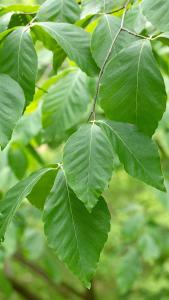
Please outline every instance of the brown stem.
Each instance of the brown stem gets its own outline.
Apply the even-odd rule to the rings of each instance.
[[[60,294],[64,295],[66,297],[70,297],[70,294],[73,294],[78,297],[82,299],[86,299],[84,294],[81,293],[76,290],[72,287],[64,283],[57,285],[47,274],[42,268],[25,259],[22,255],[17,253],[17,254],[14,255],[14,259],[16,260],[30,269],[35,273],[37,274],[47,282],[54,290]]]
[[[8,275],[7,276],[6,274],[7,278],[15,291],[19,294],[24,298],[27,300],[42,300],[41,298],[33,293],[29,290],[22,284],[18,281],[12,277]]]
[[[94,286],[94,282],[92,282],[91,287],[91,289],[86,291],[85,298],[87,300],[96,300],[96,298]]]
[[[97,100],[99,93],[100,88],[100,84],[105,68],[110,57],[115,43],[117,39],[123,28],[124,23],[124,19],[127,11],[127,8],[130,2],[130,0],[127,0],[124,7],[124,11],[122,17],[120,27],[115,36],[113,40],[109,50],[101,68],[98,79],[97,83],[96,92],[94,99],[92,110],[89,116],[88,120],[90,120],[93,115],[95,121],[95,111]]]

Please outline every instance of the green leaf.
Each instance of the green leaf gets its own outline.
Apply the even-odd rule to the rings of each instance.
[[[51,167],[47,167],[42,169],[41,169],[33,173],[28,177],[27,178],[22,180],[10,189],[6,194],[3,200],[0,204],[0,240],[3,240],[8,226],[9,225],[17,210],[21,204],[22,200],[29,195],[35,186],[39,181],[45,173],[49,172],[53,169],[55,168]]]
[[[108,138],[112,145],[113,149],[117,154],[126,171],[132,176],[137,178],[150,185],[160,190],[165,191],[164,183],[164,179],[161,170],[159,154],[156,146],[150,138],[146,136],[141,132],[133,125],[110,121],[98,121],[97,124],[101,126]]]
[[[117,54],[108,64],[102,77],[99,96],[101,105],[108,117],[116,121],[128,122],[137,125],[140,130],[151,136],[154,132],[158,125],[158,121],[161,119],[166,107],[166,93],[163,79],[157,65],[152,53],[150,42],[146,40],[134,42],[131,46]]]
[[[0,42],[14,30],[14,28],[9,28],[11,29],[8,29],[4,31],[0,32]]]
[[[9,23],[11,18],[10,14],[2,16],[0,16],[0,33],[1,33],[6,30],[7,30],[8,26]]]
[[[29,13],[31,14],[25,13],[27,14],[23,13],[17,13],[19,12],[12,14],[11,19],[10,17],[10,21],[8,25],[8,28],[14,28],[16,26],[25,26],[29,24],[33,19],[35,16],[35,14]]]
[[[35,90],[35,83],[37,72],[37,57],[36,52],[34,48],[33,42],[31,37],[29,31],[22,27],[14,31],[9,35],[7,37],[4,42],[2,47],[0,50],[0,72],[5,73],[9,75],[20,84],[24,91],[27,102],[30,102],[33,98]]]
[[[142,5],[143,13],[147,18],[155,27],[163,32],[168,31],[169,29],[169,21],[168,23],[169,17],[169,2],[165,0],[143,0]]]
[[[82,12],[81,17],[86,17],[87,15],[96,14],[100,12],[109,12],[109,13],[115,10],[118,10],[119,8],[123,8],[125,3],[125,0],[115,0],[117,1],[111,0],[106,0],[102,1],[98,0],[92,1],[94,0],[82,0]]]
[[[84,18],[89,15],[93,15],[99,12],[100,12],[102,6],[100,1],[98,0],[97,0],[94,2],[91,0],[82,0],[82,11],[81,18]]]
[[[69,129],[75,125],[81,120],[85,113],[89,103],[90,97],[88,89],[88,85],[87,76],[79,70],[71,72],[60,78],[49,90],[44,99],[42,107],[42,119],[45,136],[48,141],[55,139],[56,135]]]
[[[3,74],[0,74],[0,144],[3,149],[7,144],[11,137],[12,133],[13,130],[17,122],[21,116],[22,115],[25,103],[24,93],[16,81],[15,81],[7,75]]]
[[[79,19],[80,15],[80,8],[78,4],[77,4],[75,0],[47,0],[41,6],[36,18],[39,21],[52,21],[63,22],[74,23]]]
[[[34,23],[33,29],[34,28],[36,29],[35,30],[39,35],[43,36],[43,32],[48,34],[51,38],[55,40],[58,44],[65,52],[71,60],[75,61],[80,68],[90,76],[94,76],[98,73],[98,69],[92,57],[90,50],[90,34],[86,32],[82,29],[74,25],[65,23],[42,22],[38,22],[40,23]]]
[[[14,4],[10,5],[6,5],[8,6],[0,5],[0,16],[10,12],[15,12],[32,13],[36,13],[38,11],[39,7],[38,5],[31,5],[17,4]]]
[[[22,146],[16,143],[12,143],[8,151],[8,162],[12,170],[18,179],[22,179],[24,176],[26,172],[28,165],[28,159],[24,149]]]
[[[111,46],[112,43],[120,27],[120,19],[116,17],[107,15],[106,15],[101,18],[99,23],[94,32],[93,33],[91,43],[91,49],[93,57],[95,60],[98,66],[100,67],[102,66]]]
[[[156,36],[155,41],[156,39],[161,41],[162,42],[166,45],[169,46],[169,32],[164,32],[166,33],[161,33],[160,35]]]
[[[103,131],[98,126],[93,123],[93,124],[84,125],[68,139],[64,149],[63,159],[64,165],[65,170],[68,182],[70,186],[76,194],[79,199],[83,202],[90,212],[97,202],[99,197],[107,186],[112,174],[113,166],[113,159],[112,154],[111,145],[108,140]]]
[[[75,275],[77,275],[82,282],[86,287],[90,287],[90,282],[95,272],[100,254],[107,239],[110,228],[110,215],[106,204],[102,198],[93,210],[91,214],[87,211],[83,204],[79,201],[74,193],[68,186],[65,175],[63,171],[59,171],[52,189],[46,202],[44,213],[44,221],[45,225],[44,228],[48,241],[50,247],[53,248],[59,259],[66,263],[66,264]]]
[[[56,44],[55,47],[55,49],[53,55],[53,68],[55,72],[57,72],[59,68],[62,64],[64,61],[66,57],[66,54],[60,46]]]
[[[43,175],[38,182],[34,187],[31,192],[28,196],[28,200],[31,201],[29,202],[39,209],[41,209],[41,211],[44,207],[44,204],[47,197],[49,193],[53,186],[57,171],[57,169],[53,168],[54,169],[50,168],[52,169],[50,170]]]
[[[142,12],[141,5],[141,4],[138,5],[137,1],[136,4],[131,7],[127,12],[125,17],[124,26],[126,28],[139,34],[140,33],[145,29],[146,21],[147,21],[145,17]]]
[[[92,35],[91,45],[91,49],[92,55],[98,66],[101,67],[103,64],[108,54],[110,48],[120,28],[120,24],[121,20],[117,17],[109,15],[103,15],[105,16],[101,17],[99,23],[94,31]],[[111,54],[109,60],[117,54],[120,50],[124,49],[129,46],[132,42],[136,40],[136,37],[127,33],[123,31],[119,34],[119,35],[117,39],[111,52]]]

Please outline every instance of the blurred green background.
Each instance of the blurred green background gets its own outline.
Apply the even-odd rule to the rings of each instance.
[[[104,195],[108,203],[112,217],[112,225],[108,241],[102,254],[94,280],[90,291],[84,289],[79,282],[65,267],[48,247],[43,232],[43,225],[41,221],[41,212],[31,206],[26,199],[16,215],[8,231],[4,242],[0,247],[0,300],[19,300],[23,299],[36,300],[62,300],[67,299],[74,300],[78,299],[95,300],[168,300],[169,296],[169,193],[162,193],[133,179],[126,174],[117,160],[116,165],[116,171],[113,175],[112,180]],[[52,53],[44,48],[40,42],[35,45],[38,51],[39,65],[38,84],[34,103],[27,110],[14,131],[12,141],[4,151],[0,153],[0,198],[2,199],[4,193],[19,180],[45,164],[52,163],[59,161],[64,141],[68,135],[49,145],[45,143],[41,124],[40,113],[41,106],[37,102],[44,91],[38,88],[43,85],[49,77],[55,75],[52,70]],[[161,157],[166,184],[169,189],[169,106],[154,137],[158,144]],[[165,79],[167,91],[169,91],[169,48],[159,42],[153,48]],[[0,4],[9,4],[13,3],[34,4],[40,3],[44,1],[26,0],[1,1]],[[0,17],[0,30],[5,30],[1,28],[4,23],[4,17]],[[6,20],[12,15],[5,15]],[[66,68],[63,64],[62,69]]]

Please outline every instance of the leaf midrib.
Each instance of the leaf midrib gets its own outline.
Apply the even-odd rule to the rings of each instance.
[[[145,41],[144,40],[141,46],[139,54],[137,67],[136,80],[136,91],[135,104],[136,124],[138,124],[138,98],[139,84],[139,80],[140,66],[142,53],[145,45]]]
[[[65,172],[63,168],[62,169],[65,179],[66,187],[68,199],[68,203],[70,211],[70,213],[72,221],[74,231],[75,241],[76,239],[76,244],[78,252],[79,260],[81,268],[80,271],[82,275],[83,265],[81,257],[79,244],[77,231],[75,222],[73,214],[73,212],[71,204],[70,195],[69,188]]]

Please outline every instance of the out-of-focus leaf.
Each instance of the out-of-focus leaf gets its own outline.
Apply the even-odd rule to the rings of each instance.
[[[118,265],[117,276],[117,283],[121,294],[126,294],[132,287],[134,283],[137,279],[139,275],[141,272],[140,260],[138,252],[134,248],[130,248],[128,252],[120,259],[120,264]]]
[[[75,125],[81,120],[85,113],[90,99],[90,95],[88,89],[88,84],[87,77],[84,73],[79,70],[77,70],[67,74],[59,80],[51,87],[46,95],[45,95],[42,107],[42,114],[43,126],[46,140],[49,141],[55,139],[55,135],[56,136],[66,131]]]
[[[11,168],[14,173],[18,179],[22,179],[24,176],[26,172],[28,165],[28,159],[25,151],[23,147],[20,145],[16,143],[12,143],[8,151],[8,161]]]
[[[12,141],[17,142],[21,142],[25,145],[27,145],[40,131],[42,127],[41,122],[41,113],[39,107],[38,109],[29,114],[27,114],[23,115],[21,119],[18,122],[13,132],[12,139]]]
[[[143,257],[146,262],[151,262],[156,259],[160,256],[160,250],[158,245],[154,238],[149,234],[148,233],[144,233],[139,240],[139,248],[142,253]]]
[[[1,292],[3,292],[5,296],[9,298],[10,297],[11,297],[13,290],[12,286],[8,280],[5,276],[3,271],[1,269],[0,271],[0,288]]]

